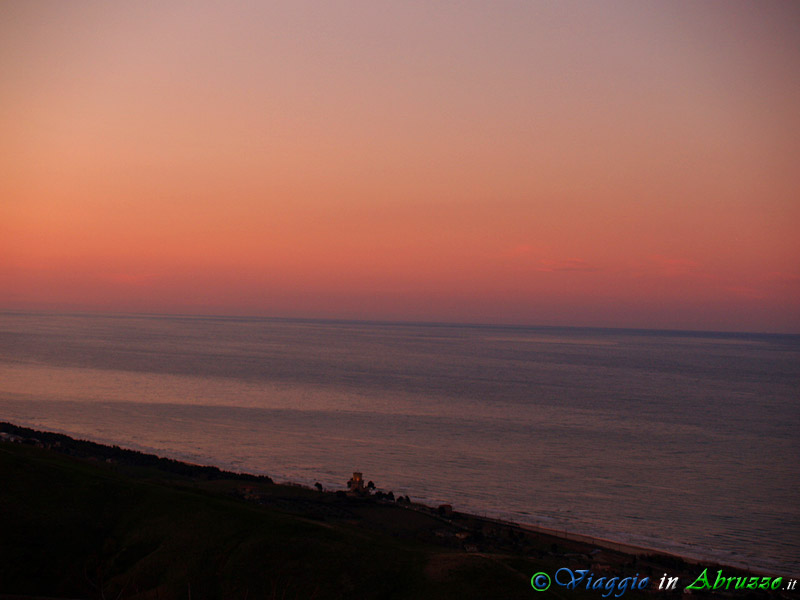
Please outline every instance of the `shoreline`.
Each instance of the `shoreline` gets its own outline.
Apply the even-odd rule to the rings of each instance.
[[[634,556],[662,556],[691,565],[702,565],[725,568],[765,576],[777,576],[797,578],[797,574],[785,567],[755,565],[724,556],[714,555],[713,551],[700,549],[693,554],[689,552],[683,552],[679,549],[667,549],[626,541],[601,534],[580,533],[569,529],[549,527],[535,523],[515,520],[474,507],[461,510],[452,503],[446,500],[438,502],[426,498],[416,499],[412,496],[412,507],[417,506],[427,511],[434,512],[441,503],[453,505],[453,511],[464,517],[532,533],[576,543],[596,546],[605,549]],[[314,485],[308,480],[301,482],[292,480],[288,477],[282,477],[275,482],[281,485],[296,486],[311,490]]]
[[[494,531],[493,535],[499,538],[523,535],[552,539],[554,544],[573,546],[578,550],[577,554],[588,556],[601,551],[613,553],[636,560],[646,557],[656,562],[660,561],[685,567],[702,565],[753,574],[791,577],[791,573],[778,569],[772,571],[741,564],[726,563],[712,558],[704,559],[612,539],[584,534],[485,515],[448,509],[451,513],[448,519],[440,514],[441,509],[418,501],[413,501],[402,506],[394,501],[381,500],[380,491],[377,495],[368,497],[391,505],[418,512],[466,530],[478,524],[478,529]],[[167,458],[141,451],[75,438],[66,434],[39,430],[0,421],[0,441],[37,445],[44,448],[82,459],[115,463],[108,453],[121,454],[144,465],[182,474],[189,473],[199,476],[244,482],[267,483],[271,485],[300,489],[311,493],[313,488],[302,483],[290,482],[275,483],[270,476],[224,470],[214,466],[195,464],[182,460]],[[323,492],[327,494],[344,494],[344,489],[331,489]]]

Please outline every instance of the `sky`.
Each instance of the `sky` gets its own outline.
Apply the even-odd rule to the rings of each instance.
[[[0,310],[126,312],[591,326],[800,333],[800,4],[793,2],[491,1],[309,2],[35,2],[10,0],[0,4]]]

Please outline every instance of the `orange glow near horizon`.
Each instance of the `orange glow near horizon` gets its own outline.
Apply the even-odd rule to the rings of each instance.
[[[337,9],[321,3],[264,7],[198,2],[140,6],[12,2],[4,5],[0,36],[3,99],[0,114],[0,310],[84,310],[185,313],[800,332],[800,94],[799,9],[789,2],[650,5],[617,1],[595,6],[562,3],[466,3],[448,7],[409,3],[349,3]]]

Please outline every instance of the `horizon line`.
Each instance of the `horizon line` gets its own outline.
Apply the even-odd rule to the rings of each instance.
[[[135,312],[104,310],[61,310],[0,308],[0,315],[7,314],[53,316],[125,317],[142,318],[211,319],[230,320],[251,320],[339,324],[353,324],[397,326],[451,327],[474,328],[522,329],[580,329],[584,330],[673,334],[702,334],[718,336],[738,335],[800,337],[800,331],[783,332],[731,330],[714,330],[683,328],[637,327],[585,325],[504,323],[419,320],[299,316],[282,316],[259,314],[190,313],[152,312]]]

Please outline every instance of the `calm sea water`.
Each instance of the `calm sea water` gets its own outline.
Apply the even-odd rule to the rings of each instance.
[[[356,469],[381,488],[429,503],[449,502],[459,509],[672,551],[703,559],[719,559],[782,574],[800,574],[800,407],[800,336],[694,333],[590,329],[386,324],[237,318],[0,314],[0,419],[207,464],[339,489]]]

